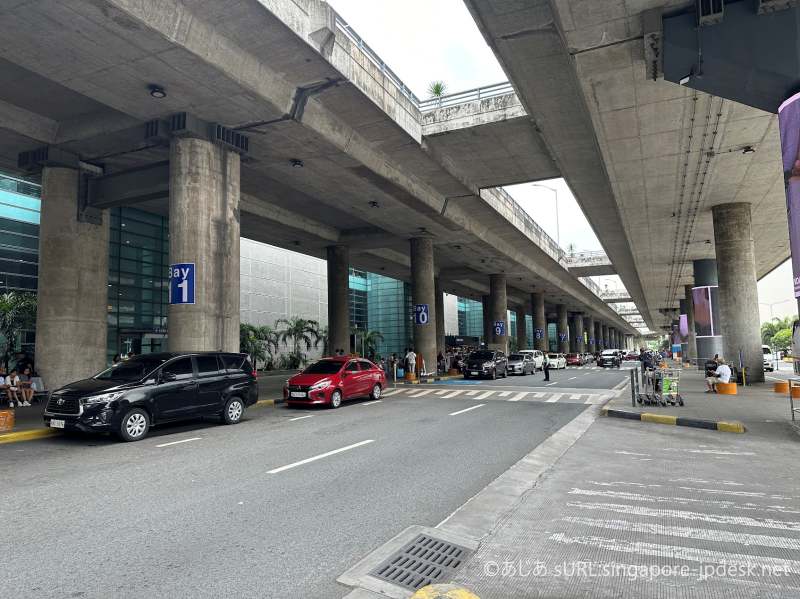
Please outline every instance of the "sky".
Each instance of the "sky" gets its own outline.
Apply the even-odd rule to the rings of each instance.
[[[428,97],[427,89],[432,81],[442,80],[446,86],[446,94],[506,81],[506,77],[484,40],[462,0],[327,0],[330,4],[418,97],[424,99]],[[563,179],[508,186],[508,191],[547,233],[566,249],[573,243],[576,250],[594,251],[603,249]],[[793,296],[791,266],[788,261],[758,282],[760,309],[762,322],[773,316],[780,317],[797,313],[797,306]],[[622,286],[619,277],[594,277],[601,285]],[[557,190],[558,219],[556,219],[556,194],[540,185],[551,187]]]

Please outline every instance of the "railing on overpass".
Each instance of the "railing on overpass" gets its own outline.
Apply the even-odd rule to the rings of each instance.
[[[620,302],[631,301],[630,294],[627,290],[623,289],[603,289],[598,295],[605,301],[611,300],[615,300]]]
[[[610,265],[611,261],[602,249],[601,251],[583,251],[570,253],[567,257],[568,266],[573,267],[579,267],[599,265]]]
[[[483,86],[460,92],[420,101],[418,106],[421,111],[429,111],[441,108],[494,97],[515,93],[514,89],[510,82],[504,82],[495,84]]]

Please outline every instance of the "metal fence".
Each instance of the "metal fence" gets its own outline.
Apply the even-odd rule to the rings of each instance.
[[[603,250],[599,251],[584,251],[571,253],[568,255],[567,260],[570,266],[583,266],[603,264],[610,264],[611,262]]]
[[[510,82],[502,82],[442,96],[438,98],[432,98],[420,101],[418,106],[421,111],[430,111],[441,108],[490,98],[515,93],[514,89]]]

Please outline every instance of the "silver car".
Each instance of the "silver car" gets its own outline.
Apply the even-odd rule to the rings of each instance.
[[[536,369],[535,362],[533,358],[530,354],[514,353],[508,356],[507,369],[508,374],[526,375],[535,373]]]

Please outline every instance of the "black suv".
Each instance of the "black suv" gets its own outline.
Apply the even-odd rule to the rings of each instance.
[[[478,350],[471,353],[467,358],[465,362],[463,373],[465,379],[476,377],[487,376],[492,379],[496,379],[498,375],[504,378],[507,376],[507,358],[504,352],[491,350]]]
[[[234,424],[240,421],[247,406],[255,404],[258,399],[257,375],[245,354],[215,352],[211,353],[158,353],[141,355],[119,363],[93,377],[69,384],[51,393],[44,412],[44,420],[47,427],[88,432],[110,432],[124,441],[136,441],[145,437],[151,425],[204,416],[218,416],[225,424]]]

